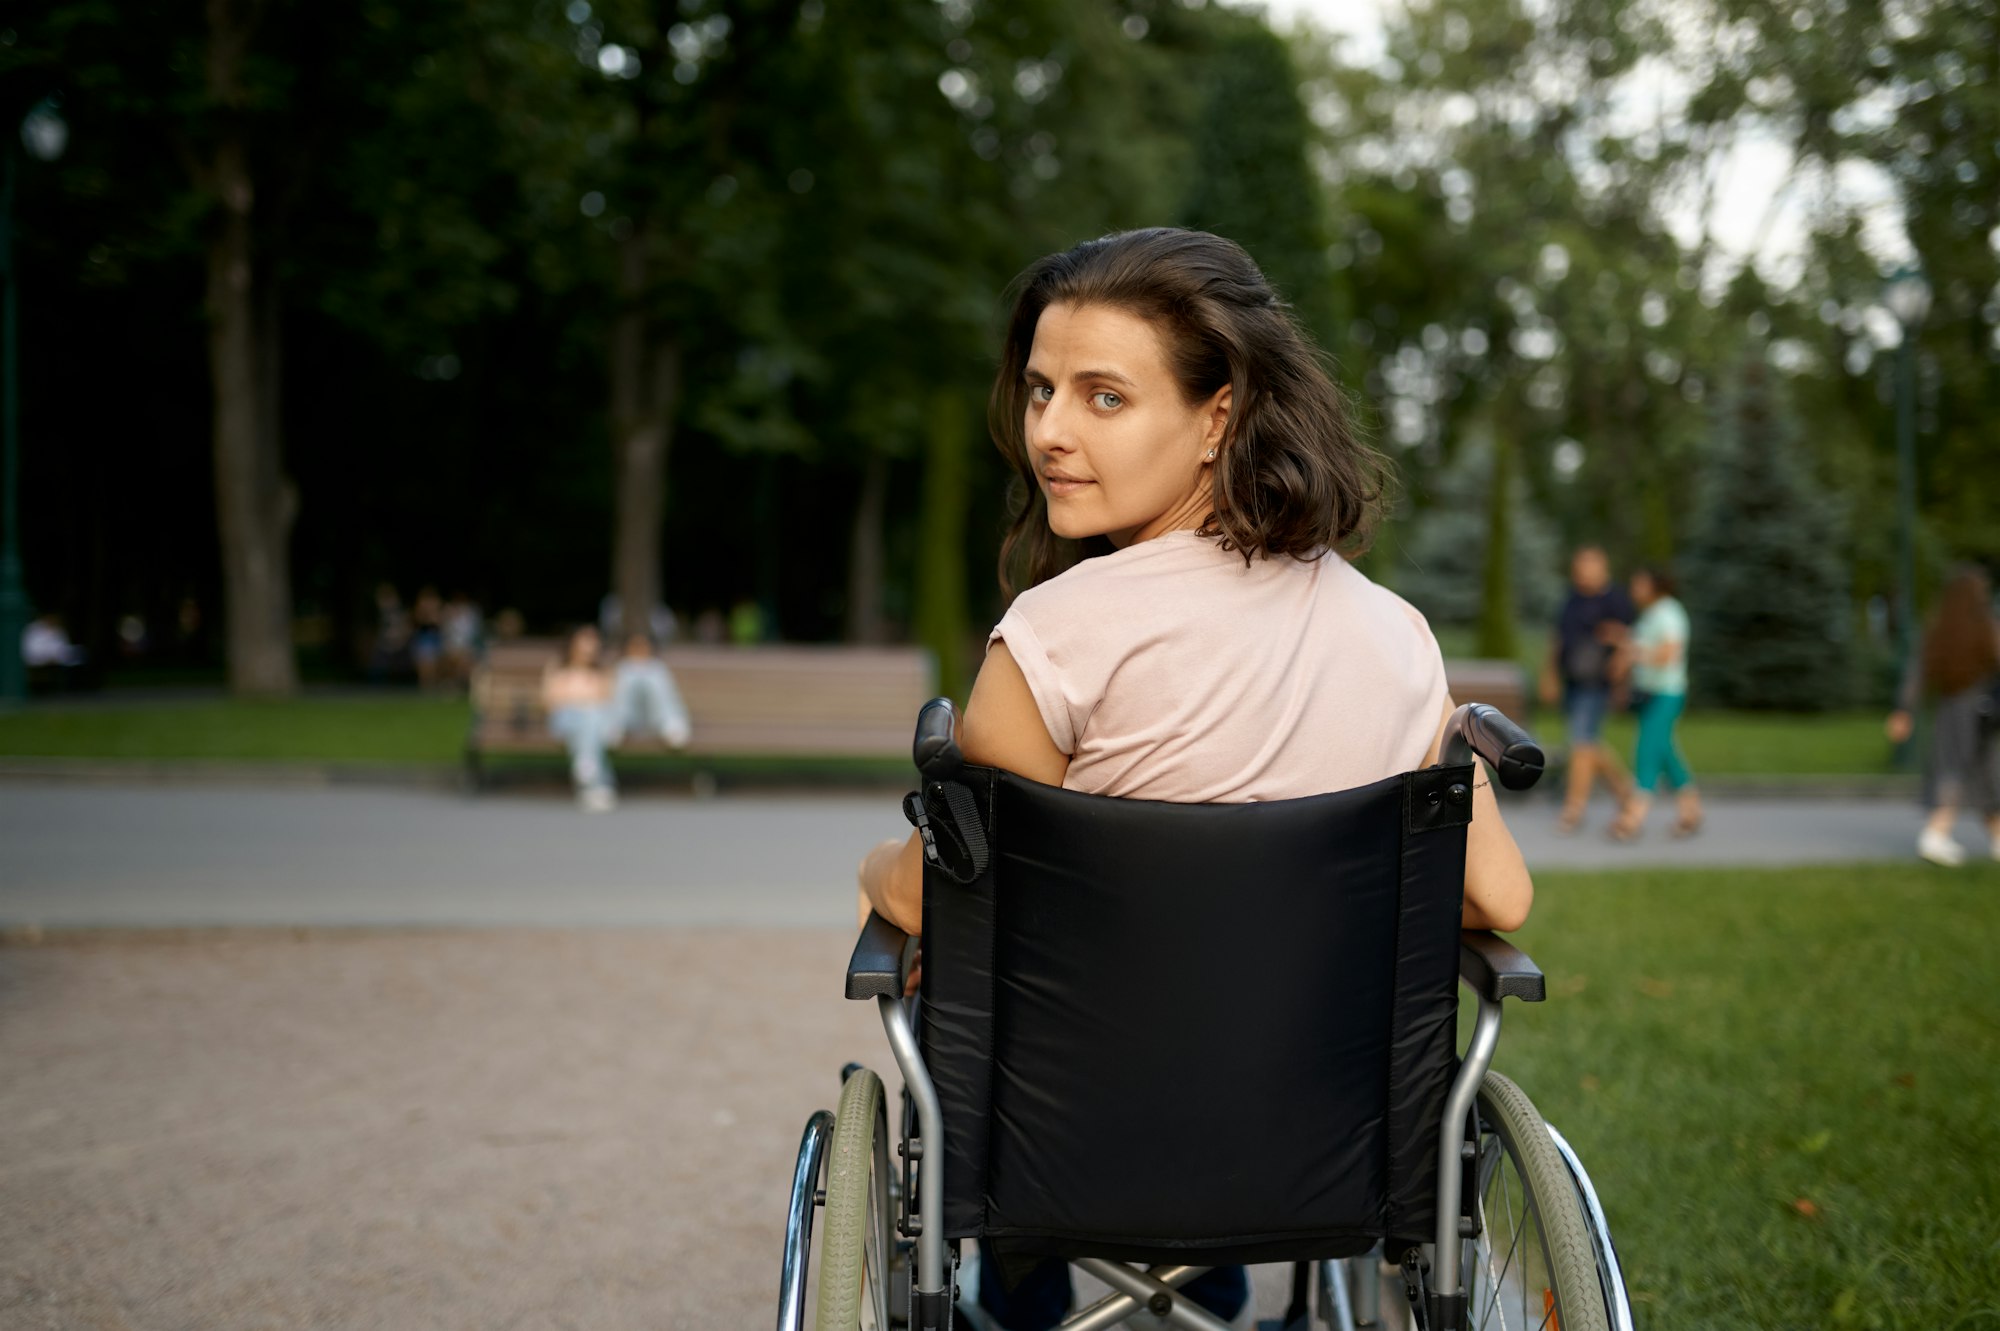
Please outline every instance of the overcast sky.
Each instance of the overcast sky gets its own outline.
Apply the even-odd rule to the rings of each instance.
[[[1718,165],[1721,173],[1707,225],[1720,247],[1738,261],[1753,260],[1767,278],[1788,286],[1801,252],[1805,228],[1804,182],[1797,183],[1766,224],[1773,182],[1785,179],[1792,163],[1789,147],[1775,135],[1745,136]],[[1318,28],[1342,35],[1360,59],[1380,50],[1382,15],[1400,0],[1239,0],[1239,7],[1263,9],[1279,30],[1289,30],[1300,16],[1309,17]],[[1885,263],[1902,261],[1910,252],[1890,181],[1877,167],[1859,162],[1843,164],[1833,183],[1839,198],[1864,215],[1868,248]],[[1685,244],[1692,244],[1702,230],[1699,208],[1666,208],[1664,221]],[[1642,91],[1648,103],[1685,101],[1686,91],[1657,78]]]

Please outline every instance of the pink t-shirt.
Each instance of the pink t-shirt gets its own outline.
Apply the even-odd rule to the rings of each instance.
[[[1176,531],[1082,563],[1018,596],[988,640],[1005,640],[1024,675],[1054,744],[1072,757],[1063,786],[1091,793],[1192,803],[1269,801],[1356,787],[1421,765],[1438,729],[1447,695],[1441,654],[1421,614],[1337,556],[1245,560],[1192,531]]]

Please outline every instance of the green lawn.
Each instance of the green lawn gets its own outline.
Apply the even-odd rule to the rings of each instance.
[[[1883,733],[1884,715],[1876,712],[1843,712],[1808,714],[1694,711],[1683,720],[1678,734],[1686,758],[1695,775],[1798,774],[1884,774],[1892,771],[1892,749]],[[1558,710],[1544,708],[1533,718],[1530,729],[1547,749],[1554,750],[1566,744],[1566,729]],[[1636,722],[1629,714],[1610,720],[1604,737],[1630,763],[1636,744]]]
[[[132,703],[113,701],[34,706],[0,714],[0,756],[148,759],[275,760],[400,764],[457,762],[471,716],[466,702],[404,694],[377,697],[335,696],[247,702],[213,697],[186,701]]]
[[[36,706],[0,714],[0,756],[154,759],[292,760],[396,764],[457,762],[469,719],[468,705],[459,700],[390,694],[315,696],[283,701],[239,702],[215,697],[186,701],[98,701]],[[1875,713],[1839,713],[1811,716],[1708,712],[1694,714],[1683,725],[1683,744],[1696,775],[1881,773],[1888,771],[1889,751]],[[1565,740],[1559,715],[1546,708],[1530,721],[1535,735],[1553,751]],[[1608,728],[1609,740],[1629,757],[1634,742],[1631,718],[1618,718]],[[627,760],[667,767],[678,760]]]
[[[1550,1002],[1509,1006],[1496,1066],[1516,1078],[1590,1167],[1619,1242],[1640,1326],[1655,1328],[1989,1327],[2000,1325],[2000,1020],[1992,994],[2000,945],[2000,868],[1989,864],[1954,872],[1911,866],[1802,870],[1541,875],[1533,919],[1520,938],[1550,976]]]

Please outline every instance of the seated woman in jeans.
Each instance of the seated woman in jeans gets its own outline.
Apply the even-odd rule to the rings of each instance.
[[[1318,352],[1253,262],[1236,244],[1206,233],[1159,229],[1107,236],[1037,262],[1020,281],[990,409],[993,434],[1029,496],[1002,547],[1002,587],[1023,584],[995,629],[961,726],[966,760],[1066,788],[1106,795],[1197,803],[1288,799],[1362,785],[1433,761],[1450,710],[1440,653],[1422,615],[1347,562],[1368,545],[1387,484],[1386,463],[1358,440]],[[1469,927],[1516,929],[1528,914],[1532,883],[1485,780],[1476,782],[1463,918]],[[1047,1262],[1010,1284],[987,1254],[977,1287],[988,1321],[1012,1331],[1053,1325],[1071,1299],[1064,1265]],[[922,928],[921,845],[917,838],[876,846],[860,868],[863,902],[912,934]],[[1189,1292],[1221,1317],[1244,1316],[1248,1285],[1237,1267],[1213,1273]]]
[[[616,726],[611,707],[611,681],[599,665],[601,641],[597,630],[586,625],[571,632],[565,643],[562,659],[548,668],[543,677],[542,699],[551,733],[564,741],[570,756],[572,775],[580,806],[589,812],[606,812],[616,806],[615,783],[604,753]]]

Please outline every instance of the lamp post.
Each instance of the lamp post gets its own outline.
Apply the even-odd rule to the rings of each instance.
[[[51,98],[37,103],[19,123],[19,148],[11,140],[4,146],[4,167],[0,167],[0,387],[0,447],[5,453],[0,466],[0,561],[0,707],[18,703],[25,697],[26,674],[21,645],[28,609],[20,556],[19,472],[18,276],[13,263],[13,203],[20,148],[43,162],[58,159],[67,143],[68,128]]]
[[[1932,301],[1930,287],[1919,269],[1906,266],[1891,276],[1885,288],[1884,301],[1900,325],[1895,401],[1898,493],[1898,657],[1904,671],[1908,670],[1916,648],[1915,536],[1916,506],[1914,403],[1915,341]],[[1909,751],[1908,741],[1899,747],[1899,760]]]

